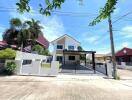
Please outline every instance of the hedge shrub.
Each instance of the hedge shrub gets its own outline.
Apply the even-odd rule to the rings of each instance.
[[[7,74],[10,75],[14,74],[15,70],[16,70],[16,66],[15,62],[7,62],[6,67]]]
[[[15,58],[16,54],[16,51],[10,48],[6,48],[8,49],[0,50],[0,59],[11,59]]]

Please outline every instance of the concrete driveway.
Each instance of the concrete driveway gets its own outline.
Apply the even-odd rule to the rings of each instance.
[[[110,79],[104,79],[100,76],[84,76],[64,75],[60,75],[57,77],[45,77],[25,76],[10,76],[0,77],[0,100],[132,100],[132,80],[122,80],[118,81]],[[90,77],[92,78],[87,78]]]
[[[121,79],[131,79],[132,81],[132,70],[119,69],[117,71],[119,76],[120,76]]]

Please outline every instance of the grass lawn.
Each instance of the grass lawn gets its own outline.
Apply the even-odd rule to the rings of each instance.
[[[41,64],[41,67],[46,68],[51,68],[51,63],[45,63]],[[59,66],[56,66],[59,68],[63,65],[60,63],[59,62]]]
[[[51,64],[49,63],[45,63],[40,65],[42,66],[40,67],[47,68],[51,68]]]

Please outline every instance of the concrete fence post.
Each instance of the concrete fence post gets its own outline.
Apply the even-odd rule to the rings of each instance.
[[[112,78],[112,63],[107,62],[106,64],[107,66],[106,70],[107,68],[107,76],[110,78]]]

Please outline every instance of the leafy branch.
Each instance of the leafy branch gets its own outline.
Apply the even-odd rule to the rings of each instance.
[[[101,8],[100,12],[99,10],[99,15],[88,25],[93,26],[100,22],[101,22],[101,20],[105,19],[114,11],[115,7],[115,4],[116,6],[118,0],[107,0],[106,4],[105,4],[104,8]],[[45,0],[46,7],[43,6],[41,2],[39,5],[40,8],[39,9],[40,14],[47,15],[45,16],[50,16],[52,11],[55,9],[57,9],[61,8],[61,5],[66,1],[64,0]],[[24,13],[24,12],[28,12],[30,11],[30,7],[29,2],[32,0],[21,0],[17,3],[16,4],[18,8],[17,8],[19,12]]]
[[[99,12],[99,15],[88,25],[93,26],[97,24],[97,23],[101,22],[101,20],[105,19],[110,16],[111,12],[112,14],[115,8],[115,4],[116,5],[118,0],[107,0],[106,4],[105,4],[104,8],[101,8]]]

